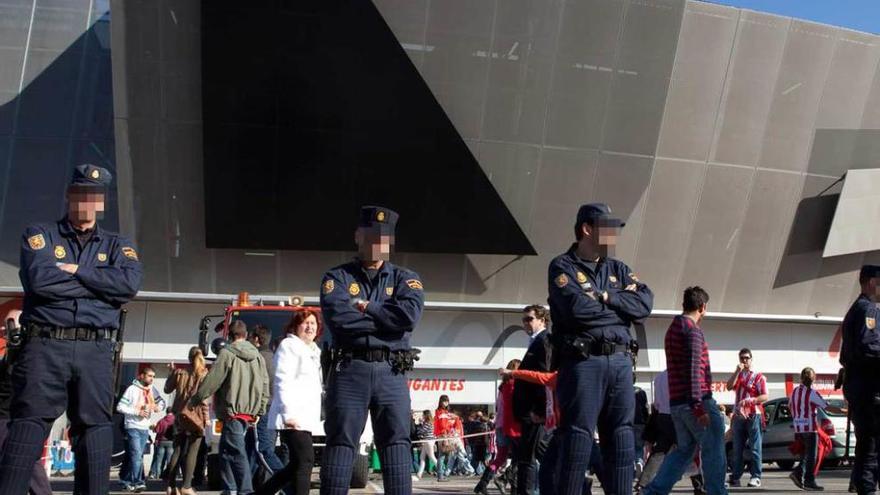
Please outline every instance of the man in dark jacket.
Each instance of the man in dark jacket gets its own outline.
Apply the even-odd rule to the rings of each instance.
[[[536,476],[536,450],[543,435],[543,424],[546,413],[546,394],[544,386],[518,381],[514,385],[513,400],[514,417],[521,423],[521,437],[514,454],[517,464],[517,486],[518,493],[526,495],[534,492]],[[542,305],[531,305],[524,308],[522,322],[525,329],[530,338],[530,343],[519,369],[546,372],[551,370],[551,348],[547,329],[550,319],[549,311]]]

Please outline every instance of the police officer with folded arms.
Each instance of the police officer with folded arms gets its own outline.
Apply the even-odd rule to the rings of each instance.
[[[632,491],[634,449],[632,427],[634,407],[631,324],[650,315],[653,304],[653,293],[625,263],[612,257],[623,220],[614,217],[606,204],[593,203],[580,206],[574,227],[576,241],[567,252],[555,258],[549,265],[549,303],[554,321],[554,358],[559,370],[557,389],[561,420],[557,433],[560,437],[559,494],[572,495],[581,493],[593,443],[593,432],[598,429],[607,482],[602,485],[607,494],[630,495]]]
[[[0,458],[0,494],[21,494],[27,491],[34,463],[39,457],[54,420],[66,411],[71,425],[70,433],[76,460],[74,494],[105,495],[109,492],[109,476],[113,439],[111,416],[113,399],[113,359],[121,307],[133,298],[141,285],[142,271],[134,245],[128,239],[101,228],[97,221],[104,211],[107,189],[112,180],[108,170],[92,165],[81,165],[76,168],[66,196],[68,207],[67,215],[58,222],[27,226],[21,245],[20,277],[24,292],[22,322],[23,342],[15,357],[12,374],[13,392],[9,437]]]
[[[382,467],[385,494],[407,494],[412,492],[411,470],[412,460],[410,436],[411,404],[405,371],[411,369],[417,353],[410,347],[410,335],[420,319],[424,303],[423,284],[416,273],[388,262],[394,244],[397,213],[384,207],[363,206],[355,234],[360,257],[332,269],[323,276],[320,299],[323,318],[332,338],[333,356],[326,391],[326,426],[327,444],[322,458],[321,494],[348,494],[353,464],[369,411]]]
[[[880,298],[880,265],[865,265],[860,270],[859,279],[861,293],[848,311],[842,323],[842,342],[839,360],[844,369],[844,395],[847,400],[856,435],[855,458],[852,479],[858,494],[862,495],[876,493],[878,483],[878,450],[880,446],[880,381],[876,378],[880,372],[880,331],[877,327],[880,316],[878,305]]]

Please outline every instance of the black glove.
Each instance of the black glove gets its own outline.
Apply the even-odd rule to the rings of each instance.
[[[834,385],[834,390],[838,390],[841,389],[844,383],[845,379],[845,368],[840,368]]]

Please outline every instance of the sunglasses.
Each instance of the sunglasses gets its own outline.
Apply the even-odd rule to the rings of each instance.
[[[530,316],[526,316],[522,318],[522,322],[524,323],[528,323],[536,319],[535,318],[535,317]]]
[[[750,356],[741,356],[739,357],[740,361],[747,361],[752,359],[752,357]]]

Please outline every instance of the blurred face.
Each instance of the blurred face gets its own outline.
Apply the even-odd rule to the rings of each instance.
[[[295,332],[296,336],[302,340],[307,344],[311,344],[315,339],[317,335],[318,323],[316,317],[313,315],[309,315],[302,323],[298,325]]]
[[[68,217],[75,222],[88,222],[95,221],[103,217],[103,213],[105,209],[105,197],[104,193],[93,188],[83,188],[71,187],[68,191],[67,195],[68,203]]]
[[[394,244],[394,236],[388,234],[384,234],[374,229],[358,228],[355,233],[355,241],[358,246],[358,251],[362,260],[369,261],[386,261],[390,259],[390,255]]]
[[[444,400],[442,401],[441,402],[441,407],[445,409],[446,407],[447,409],[449,405],[449,401],[448,400]]]
[[[155,371],[146,371],[140,374],[140,382],[146,386],[152,385],[155,377]]]
[[[620,232],[620,228],[616,226],[606,225],[600,223],[594,227],[588,224],[583,224],[584,234],[584,238],[592,245],[594,250],[604,257],[613,257],[615,252]]]
[[[739,360],[746,370],[750,369],[750,368],[752,364],[752,357],[750,353],[741,353],[739,356]]]
[[[533,335],[537,332],[545,328],[546,323],[543,319],[539,319],[535,314],[534,311],[529,311],[524,313],[523,314],[522,321],[524,329],[529,336]]]

